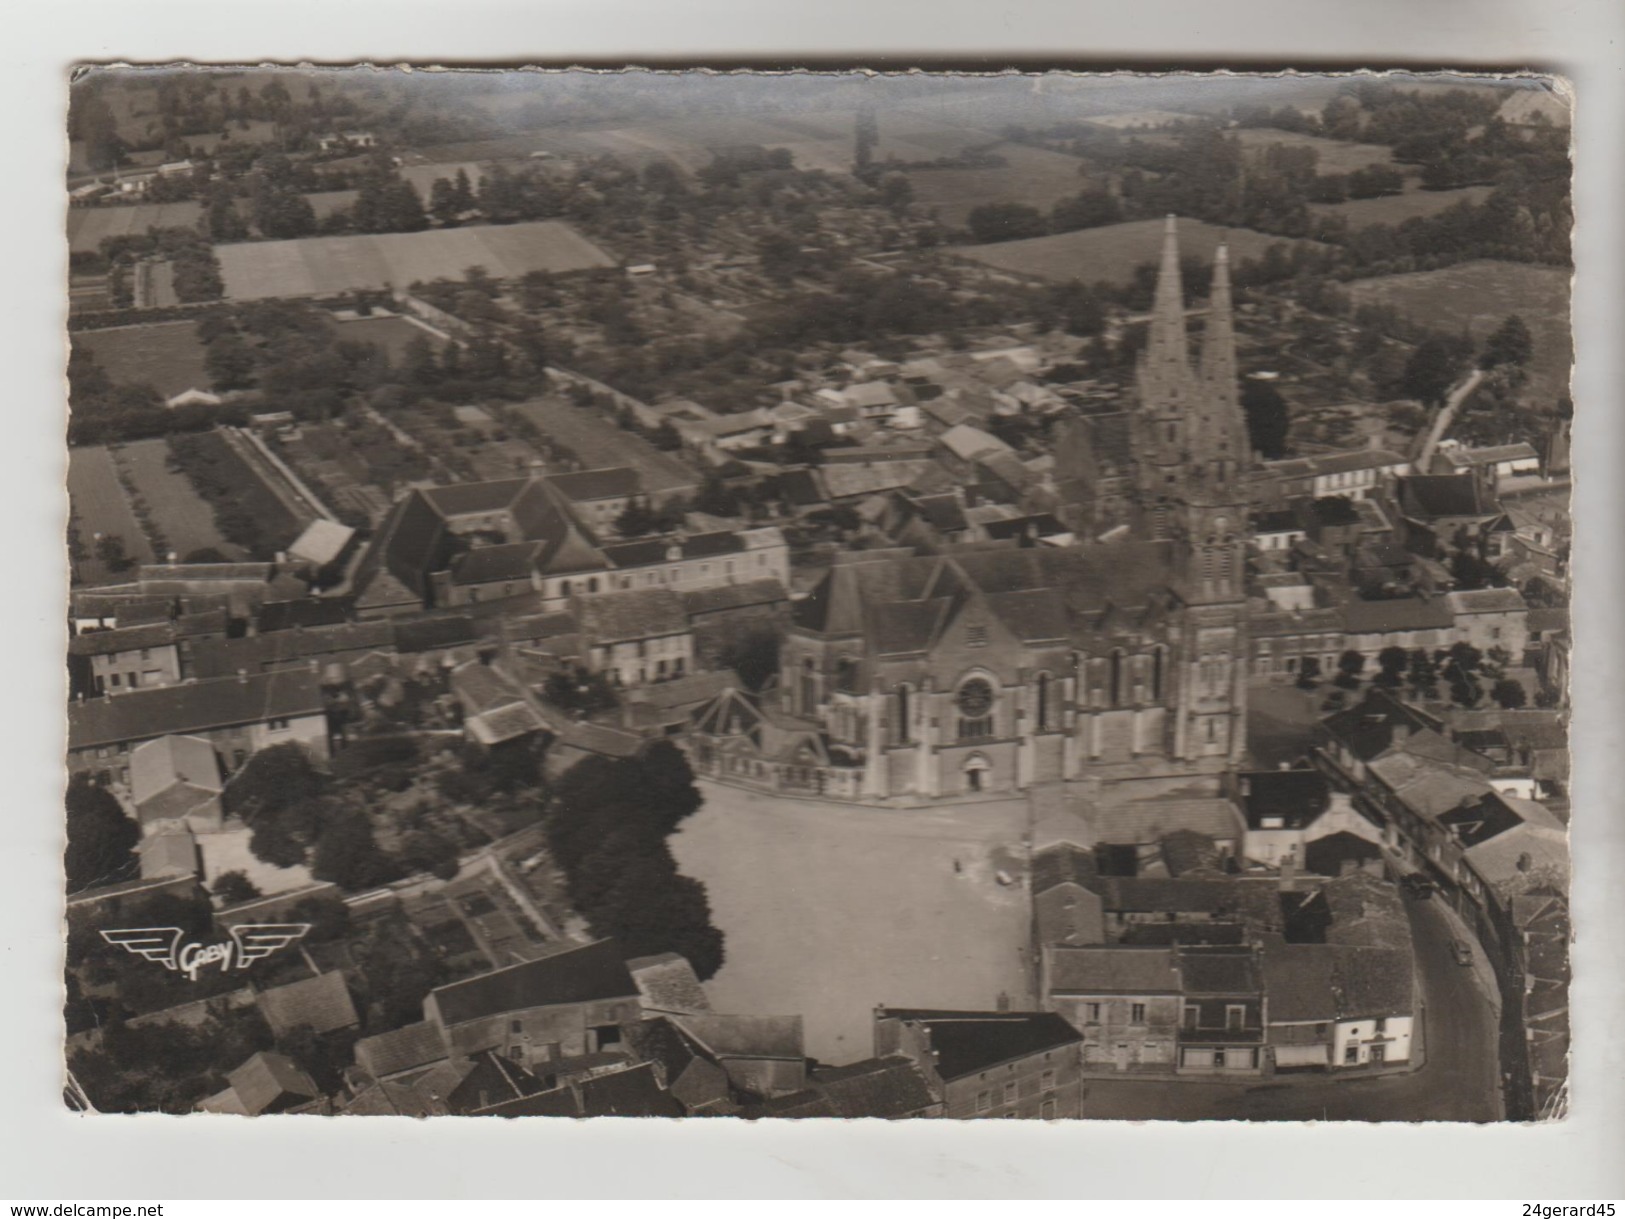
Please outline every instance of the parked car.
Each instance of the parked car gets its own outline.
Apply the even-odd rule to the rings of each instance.
[[[1469,966],[1473,965],[1473,955],[1470,947],[1464,940],[1454,938],[1451,942],[1451,949],[1452,955],[1458,965]]]

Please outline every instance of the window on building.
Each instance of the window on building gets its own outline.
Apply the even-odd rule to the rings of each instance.
[[[523,1021],[516,1019],[510,1021],[510,1032],[513,1034],[519,1034],[523,1032]]]
[[[1089,1023],[1099,1023],[1101,1019],[1102,1009],[1102,1004],[1093,1002],[1085,1005],[1086,1011],[1086,1021]]]
[[[894,742],[901,744],[909,743],[912,739],[912,722],[911,718],[912,704],[912,691],[907,684],[897,686],[894,695],[894,718],[892,735]]]
[[[599,581],[597,577],[591,577],[587,583],[589,593],[597,593],[599,590]]]
[[[976,1104],[976,1108],[977,1112],[987,1112],[991,1110],[992,1106],[992,1095],[991,1090],[984,1090],[977,1093]]]
[[[522,1061],[524,1057],[525,1051],[524,1047],[520,1045],[515,1045],[510,1047],[508,1053],[511,1060],[516,1061]]]
[[[958,736],[960,740],[973,740],[992,736],[994,731],[994,692],[990,682],[981,678],[971,678],[961,686],[954,700],[959,713]]]
[[[1010,1105],[1015,1103],[1017,1099],[1017,1085],[1015,1081],[1005,1083],[1003,1091],[1003,1104]]]
[[[468,597],[470,602],[479,602],[481,594],[479,588],[470,588],[468,591]]]
[[[1055,1100],[1051,1099],[1046,1099],[1041,1103],[1040,1110],[1040,1118],[1044,1120],[1050,1120],[1055,1118],[1057,1110]]]
[[[1153,701],[1160,701],[1163,697],[1165,656],[1166,648],[1159,646],[1152,650],[1152,682],[1151,697]]]
[[[1345,1047],[1344,1056],[1344,1064],[1356,1064],[1359,1060],[1359,1049],[1357,1045],[1351,1044]]]
[[[1121,700],[1122,686],[1123,654],[1122,649],[1117,649],[1112,652],[1110,660],[1109,703],[1113,706],[1119,705]]]
[[[1145,1024],[1147,1012],[1145,1003],[1135,1003],[1131,1005],[1131,1023],[1138,1024]]]
[[[1380,1017],[1375,1019],[1374,1030],[1374,1034],[1380,1036],[1386,1034],[1386,1017]]]
[[[988,627],[984,624],[966,624],[966,642],[968,646],[975,647],[987,646],[988,640]]]
[[[858,692],[858,663],[850,657],[841,657],[837,662],[835,676],[836,691],[849,694]]]
[[[1042,672],[1037,675],[1035,686],[1036,700],[1036,726],[1038,731],[1046,731],[1050,726],[1051,676],[1047,673]]]
[[[267,722],[268,731],[284,731],[290,728],[290,721],[287,719],[272,719]]]
[[[1191,1004],[1183,1006],[1183,1021],[1185,1029],[1195,1029],[1199,1027],[1200,1010],[1198,1005]]]
[[[1244,1005],[1226,1005],[1226,1030],[1231,1031],[1239,1031],[1243,1029],[1245,1024],[1246,1009]]]
[[[1041,1076],[1041,1090],[1048,1092],[1054,1089],[1056,1085],[1056,1072],[1053,1070],[1045,1070]]]

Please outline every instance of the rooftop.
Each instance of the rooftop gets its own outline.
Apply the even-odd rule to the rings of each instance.
[[[159,736],[196,733],[238,725],[324,714],[325,705],[317,672],[307,669],[290,669],[135,690],[121,695],[72,703],[69,708],[69,747],[71,751],[151,739]]]
[[[501,969],[440,987],[431,992],[444,1025],[448,1027],[493,1015],[535,1008],[622,998],[636,998],[640,995],[617,945],[613,940],[601,940],[583,947]]]
[[[876,1019],[894,1019],[923,1027],[929,1033],[931,1046],[936,1053],[937,1072],[945,1082],[958,1079],[1013,1061],[1080,1043],[1083,1036],[1056,1013],[950,1011],[923,1009],[880,1009],[876,1013]]]
[[[1093,994],[1177,994],[1182,989],[1176,951],[1173,947],[1107,946],[1054,946],[1046,948],[1050,993]]]

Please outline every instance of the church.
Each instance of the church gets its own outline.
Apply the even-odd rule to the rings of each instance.
[[[1069,547],[956,547],[938,555],[844,553],[796,611],[781,651],[778,684],[759,696],[728,690],[698,714],[690,741],[696,770],[726,781],[867,803],[1022,791],[1038,783],[1215,774],[1241,759],[1245,742],[1245,549],[1250,451],[1239,399],[1227,252],[1219,247],[1199,357],[1193,359],[1187,333],[1175,222],[1168,218],[1147,345],[1140,358],[1130,428],[1132,467],[1104,497],[1091,478],[1086,444],[1070,452],[1070,515],[1097,526],[1105,503],[1118,526],[1103,540]]]

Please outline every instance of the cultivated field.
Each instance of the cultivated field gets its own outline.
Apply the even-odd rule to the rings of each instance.
[[[441,160],[487,160],[499,157],[527,157],[538,150],[563,155],[613,155],[636,166],[663,159],[692,173],[710,163],[715,152],[742,146],[789,149],[797,168],[843,173],[852,169],[855,137],[855,111],[841,110],[825,112],[765,113],[751,116],[711,115],[680,118],[664,122],[594,128],[544,128],[502,139],[427,147],[418,151]],[[881,114],[874,160],[916,162],[954,155],[966,147],[997,140],[995,132],[899,111]]]
[[[169,468],[170,449],[166,439],[151,439],[126,443],[121,449],[121,456],[150,511],[153,524],[180,559],[195,550],[212,547],[232,559],[244,557],[243,551],[225,541],[215,527],[213,510],[198,494],[185,476]]]
[[[1075,195],[1091,184],[1081,172],[1084,163],[1075,157],[1019,144],[1003,143],[990,150],[1008,163],[1002,167],[975,169],[936,169],[909,172],[916,204],[937,210],[941,222],[953,226],[963,226],[971,209],[993,202],[1020,202],[1047,212],[1058,199]]]
[[[1057,282],[1076,279],[1086,282],[1130,283],[1138,265],[1158,262],[1165,225],[1161,219],[1131,222],[1035,238],[959,248],[954,253],[993,268]],[[1223,229],[1190,219],[1181,219],[1178,225],[1182,251],[1207,263],[1220,242],[1228,241],[1232,263],[1261,257],[1272,244],[1292,245],[1288,239],[1244,229]]]
[[[69,208],[67,226],[70,251],[74,253],[95,252],[106,237],[140,235],[154,228],[195,228],[203,213],[201,204],[195,200],[171,203],[120,205]]]
[[[1271,128],[1237,128],[1224,133],[1236,139],[1245,153],[1261,154],[1264,149],[1277,145],[1313,149],[1317,154],[1317,171],[1323,174],[1348,173],[1375,165],[1392,164],[1392,151],[1385,146],[1341,141]],[[1149,143],[1175,143],[1183,137],[1180,132],[1165,132],[1142,133],[1130,130],[1125,135]]]
[[[1417,322],[1445,332],[1468,331],[1475,340],[1482,340],[1512,313],[1526,321],[1535,342],[1526,397],[1537,405],[1552,405],[1567,389],[1572,353],[1569,310],[1570,272],[1563,268],[1482,259],[1439,270],[1352,281],[1348,287],[1355,304],[1378,303],[1391,305]]]
[[[197,337],[196,322],[187,320],[80,332],[73,334],[73,342],[89,350],[114,383],[124,385],[149,385],[166,399],[191,388],[210,389],[211,381],[205,365],[204,347]]]
[[[1017,1011],[1032,1001],[1026,953],[1030,913],[1025,884],[1000,885],[997,872],[1020,877],[1025,806],[1021,800],[919,809],[880,810],[794,800],[705,783],[705,803],[670,842],[681,871],[705,884],[715,923],[725,934],[725,966],[706,987],[717,1010],[750,1015],[802,1014],[808,1055],[840,1065],[872,1055],[872,1008],[877,1005],[993,1011],[1003,994]]]
[[[1486,186],[1472,186],[1446,191],[1409,190],[1401,194],[1334,204],[1308,204],[1310,212],[1318,216],[1340,216],[1346,219],[1352,230],[1378,223],[1397,225],[1413,217],[1435,215],[1460,202],[1481,203],[1491,194],[1493,188]]]
[[[327,237],[215,246],[228,299],[243,300],[334,295],[358,289],[405,288],[415,281],[459,277],[471,266],[482,266],[495,278],[515,278],[533,270],[564,272],[614,266],[604,251],[566,225],[552,220],[503,226],[477,226],[412,233]]]
[[[96,534],[122,538],[126,556],[138,562],[153,562],[153,553],[118,481],[110,455],[103,446],[85,446],[70,449],[67,484],[79,539],[87,556],[75,566],[80,582],[91,584],[114,582],[128,578],[126,574],[110,572],[95,556]]]
[[[676,487],[697,487],[698,477],[686,467],[638,436],[620,428],[591,410],[557,399],[547,398],[516,404],[511,408],[516,414],[534,424],[544,439],[555,441],[571,450],[581,462],[582,469],[632,465],[641,472],[646,492],[657,495]]]

